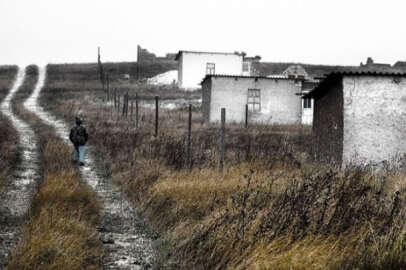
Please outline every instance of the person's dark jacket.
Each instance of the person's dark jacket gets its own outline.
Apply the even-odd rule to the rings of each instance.
[[[77,125],[71,129],[69,137],[70,141],[76,146],[82,146],[86,144],[88,140],[88,135],[86,130],[85,127],[84,127],[80,125]]]

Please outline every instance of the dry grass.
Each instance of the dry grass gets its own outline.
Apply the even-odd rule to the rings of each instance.
[[[0,180],[0,193],[5,179],[10,173],[13,169],[18,160],[18,139],[17,134],[14,128],[9,120],[4,116],[0,114]],[[16,73],[17,71],[15,67],[0,67],[0,103],[10,90],[15,79]]]
[[[98,221],[100,206],[95,195],[90,188],[80,180],[78,169],[71,164],[72,150],[53,134],[50,128],[42,124],[40,120],[22,108],[21,103],[33,88],[26,84],[14,101],[14,109],[21,117],[32,125],[40,138],[40,147],[41,151],[43,180],[38,192],[35,196],[29,212],[28,219],[23,228],[22,240],[13,252],[6,269],[100,269],[101,246],[96,229]],[[35,72],[29,76],[35,78]],[[32,82],[36,80],[32,78],[27,79]]]
[[[99,208],[91,191],[79,183],[77,175],[71,172],[62,172],[55,175],[46,175],[42,186],[35,199],[34,204],[31,210],[30,218],[24,228],[23,236],[23,240],[19,247],[14,251],[10,262],[7,269],[98,269],[100,253],[101,249],[97,231],[94,229],[97,223],[97,215]]]
[[[54,88],[51,81],[42,97],[42,104],[59,116],[69,120],[79,111],[83,112],[91,137],[91,142],[98,150],[111,177],[141,209],[168,241],[172,256],[179,258],[181,269],[402,269],[406,263],[404,238],[406,214],[406,203],[405,174],[393,172],[372,173],[365,168],[355,168],[345,171],[329,168],[312,162],[312,149],[311,136],[306,128],[300,127],[253,126],[247,131],[237,125],[229,126],[227,134],[227,165],[223,174],[217,171],[217,151],[218,127],[201,125],[201,116],[196,110],[193,125],[193,170],[189,172],[185,154],[185,111],[161,112],[160,138],[152,138],[152,112],[145,109],[141,128],[136,130],[132,121],[119,119],[96,97],[91,101],[85,101],[83,96],[89,96],[89,92],[71,91],[63,93]]]
[[[30,210],[29,219],[24,227],[22,241],[13,254],[7,269],[98,269],[101,250],[98,234],[95,228],[98,222],[98,214],[100,207],[90,188],[81,183],[76,169],[72,167],[66,157],[70,157],[71,151],[57,139],[53,138],[46,143],[44,151],[44,179],[39,191],[35,197]],[[45,166],[51,162],[51,167]]]
[[[170,242],[177,243],[174,247],[184,263],[183,267],[232,269],[355,269],[401,269],[386,266],[406,264],[405,254],[399,246],[403,246],[404,221],[405,215],[403,211],[405,189],[401,191],[402,197],[395,204],[391,195],[397,189],[397,185],[387,185],[388,181],[393,181],[393,176],[374,176],[357,171],[347,173],[335,172],[318,168],[307,169],[273,165],[254,162],[232,166],[223,174],[206,169],[189,173],[184,171],[176,172],[161,170],[161,176],[151,183],[146,183],[140,175],[130,180],[128,190],[134,194],[136,187],[150,185],[148,192],[139,195],[146,212],[150,218],[166,236]],[[400,183],[404,178],[396,178]]]

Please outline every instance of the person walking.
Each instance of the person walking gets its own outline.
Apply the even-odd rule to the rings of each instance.
[[[83,166],[84,164],[85,146],[88,140],[88,135],[85,127],[82,126],[82,121],[79,117],[75,117],[75,119],[76,125],[71,129],[70,133],[69,138],[72,143],[74,147],[74,153],[73,162],[75,163],[79,163],[80,166]]]

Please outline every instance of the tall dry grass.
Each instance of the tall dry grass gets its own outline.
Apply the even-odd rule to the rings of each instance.
[[[28,75],[27,80],[14,100],[14,110],[26,121],[31,124],[38,136],[40,143],[41,166],[42,182],[30,208],[28,216],[22,232],[21,240],[13,253],[6,269],[63,269],[99,269],[102,250],[96,228],[99,221],[100,206],[91,188],[81,181],[77,168],[71,163],[72,151],[64,142],[57,138],[50,127],[45,125],[36,117],[24,109],[21,104],[33,89],[29,82],[36,82],[36,76],[35,67],[31,67],[34,71]]]
[[[82,112],[90,133],[90,142],[97,150],[112,178],[140,208],[167,240],[167,253],[162,249],[163,260],[176,256],[182,269],[402,269],[406,262],[404,241],[406,206],[405,174],[392,171],[373,173],[367,168],[354,168],[344,171],[317,164],[312,159],[312,139],[308,129],[301,127],[252,126],[248,131],[237,125],[229,126],[227,132],[227,164],[224,173],[217,172],[218,153],[217,149],[218,127],[201,125],[201,116],[196,110],[193,122],[193,143],[192,171],[187,163],[185,143],[186,111],[161,111],[160,137],[153,139],[152,112],[144,108],[141,129],[135,130],[134,122],[111,116],[111,110],[100,102],[102,98],[95,93],[66,88],[67,92],[60,92],[50,81],[41,98],[42,104],[58,116],[70,121],[78,111]]]
[[[4,185],[5,179],[11,172],[18,161],[18,139],[16,131],[9,120],[4,115],[0,114],[0,181],[0,194],[3,186]],[[15,79],[17,72],[17,68],[13,66],[0,67],[0,104],[2,101],[9,92]]]
[[[44,169],[43,182],[31,206],[28,220],[24,226],[22,240],[14,252],[6,269],[100,269],[101,246],[96,229],[100,207],[94,194],[88,186],[81,182],[77,171],[70,163],[71,151],[58,139],[50,137],[43,147]]]

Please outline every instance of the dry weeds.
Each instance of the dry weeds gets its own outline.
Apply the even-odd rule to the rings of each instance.
[[[97,149],[114,181],[142,208],[145,214],[168,241],[170,249],[179,260],[183,269],[401,269],[406,263],[404,238],[406,214],[406,192],[404,184],[405,174],[392,172],[372,173],[366,168],[353,168],[347,171],[336,170],[312,162],[312,143],[308,130],[298,127],[253,126],[247,131],[236,125],[229,127],[227,135],[227,166],[224,173],[219,173],[216,168],[218,155],[217,148],[218,128],[212,125],[207,126],[201,125],[201,116],[196,112],[193,124],[193,170],[189,172],[185,154],[185,112],[181,110],[173,112],[162,112],[160,138],[152,138],[151,113],[145,108],[141,129],[135,130],[133,121],[119,119],[104,105],[99,102],[102,94],[64,88],[68,91],[63,93],[52,87],[52,81],[42,96],[42,104],[60,117],[70,121],[78,111],[82,111],[91,135],[91,142]]]
[[[18,161],[18,139],[17,134],[14,128],[11,123],[7,118],[0,114],[0,180],[0,193],[5,179],[10,173],[13,170],[14,166]],[[10,90],[13,82],[17,73],[16,67],[0,67],[0,104],[4,98]]]
[[[7,269],[70,269],[100,269],[101,246],[96,229],[100,208],[95,195],[90,188],[80,180],[78,170],[71,162],[72,150],[54,135],[49,127],[44,125],[41,121],[22,107],[22,102],[33,89],[28,83],[23,87],[14,101],[14,109],[22,118],[33,126],[40,139],[43,181],[38,192],[35,197],[29,211],[28,220],[23,228],[22,240],[13,252]],[[28,82],[35,82],[35,67],[28,77]]]

